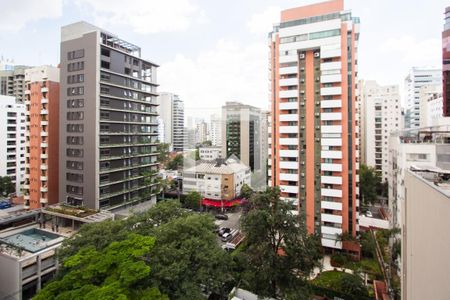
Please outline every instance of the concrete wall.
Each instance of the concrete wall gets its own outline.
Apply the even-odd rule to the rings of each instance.
[[[19,283],[20,270],[18,261],[6,255],[0,253],[0,299],[21,299],[21,283]]]
[[[448,271],[450,267],[448,256],[450,252],[450,235],[448,231],[450,227],[450,199],[435,188],[432,183],[426,181],[407,170],[405,178],[406,199],[401,208],[404,216],[402,224],[402,261],[403,265],[402,284],[402,300],[431,299],[439,300],[449,299],[450,289]]]

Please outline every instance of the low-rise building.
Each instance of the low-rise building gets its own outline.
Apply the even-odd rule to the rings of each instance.
[[[450,269],[450,261],[447,256],[450,251],[450,235],[447,231],[450,227],[450,175],[450,169],[443,169],[435,167],[413,167],[405,172],[405,200],[402,204],[402,250],[401,254],[402,260],[402,272],[401,281],[402,299],[406,300],[425,299],[448,299],[450,292],[450,286],[448,282],[448,269]]]
[[[0,299],[30,299],[52,279],[58,267],[57,249],[65,239],[75,234],[82,224],[102,221],[114,218],[114,214],[107,211],[99,211],[62,205],[53,205],[41,210],[30,211],[26,214],[13,214],[4,217],[10,219],[16,217],[21,220],[35,217],[35,221],[25,225],[8,228],[0,232]]]
[[[216,147],[213,146],[209,147],[200,147],[199,150],[199,154],[200,160],[214,160],[222,157],[222,148],[220,147]]]
[[[183,177],[183,192],[187,193],[193,191],[197,191],[205,198],[203,204],[206,206],[213,206],[217,207],[233,205],[235,200],[239,197],[242,186],[246,184],[250,186],[251,180],[251,172],[250,167],[240,162],[236,157],[233,156],[227,159],[219,158],[212,161],[200,161],[194,166],[184,170]]]

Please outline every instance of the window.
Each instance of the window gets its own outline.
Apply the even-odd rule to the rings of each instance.
[[[68,136],[67,139],[67,144],[72,145],[83,145],[84,139],[83,141],[83,137],[73,136]]]
[[[102,60],[101,63],[101,68],[109,69],[110,67],[110,63]]]
[[[67,89],[67,96],[71,96],[84,95],[84,87],[72,87]]]
[[[84,99],[74,99],[70,100],[67,100],[67,108],[80,108],[84,107]]]
[[[67,148],[66,153],[67,156],[70,157],[83,157],[83,149],[79,149]]]
[[[67,112],[67,120],[83,120],[84,118],[84,112]]]
[[[110,50],[102,47],[101,50],[101,55],[108,57],[110,57]]]
[[[78,132],[82,133],[84,130],[84,125],[82,124],[67,124],[67,132]]]
[[[67,161],[66,163],[66,167],[69,169],[78,170],[83,170],[83,162],[75,161]]]
[[[84,74],[78,74],[76,75],[69,75],[67,78],[67,83],[70,84],[79,83],[83,83],[84,81]]]
[[[84,62],[82,61],[78,62],[70,63],[68,65],[68,72],[72,72],[77,71],[84,70]]]
[[[84,57],[84,49],[81,49],[77,50],[68,52],[68,60],[71,60],[80,58]]]
[[[79,195],[83,195],[83,187],[74,186],[70,185],[67,185],[66,188],[66,192],[69,193]]]
[[[66,178],[68,181],[79,182],[79,183],[83,183],[83,174],[70,173],[66,173]]]

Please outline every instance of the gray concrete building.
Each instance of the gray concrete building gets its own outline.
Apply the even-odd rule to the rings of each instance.
[[[268,148],[268,136],[267,113],[263,111],[259,108],[237,102],[227,102],[222,108],[222,153],[225,158],[235,154],[242,162],[251,168],[252,172],[252,187],[258,189],[266,188]]]
[[[24,93],[26,89],[25,84],[25,70],[31,67],[23,66],[19,65],[15,66],[5,65],[4,68],[0,69],[0,95],[15,96],[18,103],[24,103],[25,99],[25,95]]]
[[[114,210],[140,202],[149,200],[156,202],[156,184],[146,184],[144,174],[158,171],[157,154],[158,136],[156,90],[157,85],[156,64],[141,58],[141,49],[111,33],[85,22],[78,22],[61,28],[60,115],[60,202],[86,206],[90,208]]]

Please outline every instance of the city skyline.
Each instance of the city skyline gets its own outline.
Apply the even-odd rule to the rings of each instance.
[[[6,16],[0,22],[0,42],[3,46],[0,57],[14,60],[16,64],[38,65],[47,64],[57,65],[59,61],[58,45],[60,27],[79,20],[85,20],[120,35],[127,32],[130,41],[143,46],[143,57],[151,57],[161,66],[158,80],[162,84],[159,90],[176,93],[185,99],[186,116],[193,115],[200,111],[206,115],[218,112],[225,101],[238,101],[268,110],[269,102],[266,91],[268,79],[266,69],[268,50],[266,37],[281,10],[290,7],[315,3],[319,1],[250,1],[238,4],[212,5],[205,1],[177,0],[175,4],[151,3],[136,1],[125,13],[119,1],[109,1],[107,6],[101,1],[64,2],[57,0],[46,0],[37,4],[24,0],[2,5]],[[349,1],[345,2],[345,10],[350,9],[361,18],[362,30],[359,51],[359,77],[368,80],[375,80],[381,84],[398,84],[403,95],[403,82],[411,66],[441,66],[441,36],[445,1],[438,0],[421,3],[417,1],[408,7],[402,7],[402,4],[385,1]],[[31,57],[24,41],[33,41],[35,54]],[[427,27],[411,20],[427,19]],[[20,21],[9,19],[21,15]],[[387,68],[391,69],[389,73],[382,72]]]

